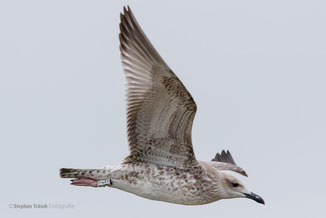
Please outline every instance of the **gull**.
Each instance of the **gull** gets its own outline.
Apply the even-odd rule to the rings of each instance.
[[[60,174],[61,178],[71,178],[71,185],[97,187],[110,187],[119,189],[148,199],[184,205],[199,205],[211,203],[222,199],[243,198],[248,198],[264,205],[264,200],[259,196],[248,190],[241,181],[231,175],[224,172],[226,170],[233,171],[247,176],[246,172],[236,164],[230,152],[224,150],[216,155],[211,161],[200,161],[196,159],[193,148],[191,134],[193,122],[197,108],[193,98],[182,83],[161,57],[144,33],[128,5],[120,15],[120,31],[119,38],[122,63],[127,82],[126,87],[127,115],[127,131],[130,154],[119,164],[96,169],[84,169],[60,168]]]

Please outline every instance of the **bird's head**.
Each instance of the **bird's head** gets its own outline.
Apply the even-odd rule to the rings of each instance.
[[[222,192],[224,193],[221,193],[225,199],[234,198],[248,198],[253,200],[259,203],[264,204],[265,204],[263,199],[259,196],[249,191],[248,190],[241,181],[234,177],[234,176],[224,173],[222,173],[221,187],[223,191]]]

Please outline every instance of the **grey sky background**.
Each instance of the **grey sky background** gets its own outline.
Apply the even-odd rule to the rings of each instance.
[[[287,0],[263,1],[243,0],[221,1],[86,1],[82,0],[22,1],[0,1],[0,104],[1,186],[0,205],[2,217],[139,217],[143,218],[154,217],[226,217],[262,217],[266,218],[283,217],[325,217],[326,176],[325,172],[326,118],[325,112],[326,76],[326,24],[325,1],[293,1]],[[118,49],[119,15],[123,6],[129,4],[143,29],[161,55],[193,95],[198,107],[193,129],[193,141],[197,159],[210,160],[218,150],[229,149],[237,163],[247,171],[249,178],[237,175],[250,190],[262,196],[266,202],[265,206],[246,199],[224,200],[201,206],[185,206],[147,200],[115,189],[78,187],[69,185],[69,180],[60,179],[58,173],[60,167],[91,168],[117,164],[128,154],[124,94],[125,82]],[[9,209],[9,203],[23,204],[44,203],[73,204],[76,208],[63,210],[49,209]]]

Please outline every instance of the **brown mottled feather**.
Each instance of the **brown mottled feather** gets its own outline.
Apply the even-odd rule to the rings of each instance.
[[[121,56],[123,66],[127,81],[127,88],[126,92],[127,102],[127,126],[130,154],[124,161],[125,163],[130,162],[142,162],[168,166],[188,167],[199,166],[194,154],[191,137],[191,132],[193,120],[196,112],[196,105],[192,97],[181,82],[163,60],[145,35],[135,18],[129,7],[121,14],[120,33],[119,35]]]
[[[236,164],[230,152],[229,151],[225,152],[223,149],[220,155],[218,152],[215,157],[215,158],[212,159],[212,161],[214,161],[228,163],[235,165],[236,165]]]

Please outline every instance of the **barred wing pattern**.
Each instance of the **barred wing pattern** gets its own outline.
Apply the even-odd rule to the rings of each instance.
[[[192,167],[199,166],[194,154],[191,137],[191,132],[193,120],[196,112],[196,105],[192,97],[181,82],[170,69],[154,48],[141,29],[129,7],[124,9],[124,14],[121,14],[120,33],[119,37],[122,62],[127,81],[126,89],[127,105],[127,128],[130,154],[124,161],[125,163],[130,162],[143,162],[167,166],[174,166],[187,168]]]

